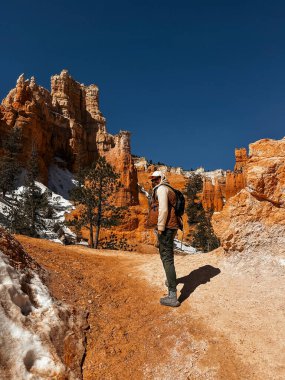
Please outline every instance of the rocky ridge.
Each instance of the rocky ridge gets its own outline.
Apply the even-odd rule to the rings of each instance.
[[[144,192],[139,192],[137,184],[146,191],[150,190],[149,173],[157,169],[166,172],[172,185],[180,189],[184,189],[187,179],[194,174],[201,174],[204,179],[202,192],[199,196],[206,211],[215,212],[212,220],[223,247],[227,250],[241,251],[250,243],[246,237],[250,229],[256,230],[260,236],[275,237],[280,247],[283,245],[280,235],[283,230],[283,219],[284,186],[283,181],[284,139],[279,141],[264,139],[250,145],[248,156],[245,148],[235,150],[236,163],[233,171],[216,170],[208,172],[201,168],[189,171],[160,164],[154,165],[142,157],[131,157],[130,132],[122,131],[114,136],[107,132],[106,121],[99,109],[99,91],[96,85],[85,86],[74,80],[65,69],[58,75],[51,77],[51,92],[37,84],[34,77],[26,80],[23,75],[19,77],[15,88],[11,90],[0,106],[0,136],[5,136],[8,130],[16,126],[22,130],[24,147],[21,158],[22,163],[26,162],[34,146],[38,151],[42,182],[47,184],[51,167],[59,164],[71,170],[75,169],[78,154],[86,165],[99,156],[105,156],[121,175],[121,181],[124,185],[117,197],[118,204],[129,206],[127,218],[122,225],[116,228],[116,233],[131,242],[146,243],[153,243],[154,239],[152,232],[145,230],[145,222],[147,215],[147,200]],[[102,231],[103,235],[108,238],[108,231]],[[243,224],[248,222],[247,227],[243,229]],[[184,225],[187,226],[186,215]]]
[[[249,145],[249,157],[244,167],[243,166],[245,186],[242,190],[228,200],[222,211],[214,214],[212,220],[213,227],[221,242],[222,247],[227,251],[232,252],[262,253],[276,255],[285,253],[285,150],[285,138],[279,140],[263,139]]]
[[[26,162],[33,148],[37,149],[42,182],[47,185],[49,168],[55,161],[59,159],[65,162],[70,170],[75,170],[76,158],[80,153],[81,164],[88,164],[100,156],[104,156],[117,169],[121,176],[121,181],[124,186],[118,198],[118,203],[125,205],[133,205],[138,203],[137,176],[130,152],[130,133],[123,131],[114,136],[108,133],[106,129],[106,121],[99,109],[99,91],[96,85],[85,86],[74,80],[69,74],[67,70],[63,70],[60,74],[51,77],[51,92],[37,84],[34,77],[25,80],[23,73],[18,79],[15,88],[11,90],[0,106],[0,132],[3,137],[10,128],[17,127],[22,130],[23,142],[24,147],[21,158],[22,163]]]
[[[186,179],[193,175],[198,174],[203,177],[203,188],[201,193],[199,196],[202,202],[205,211],[221,211],[224,205],[228,199],[236,194],[245,187],[245,176],[243,170],[246,164],[248,158],[246,148],[235,149],[235,159],[236,161],[234,171],[218,169],[213,171],[206,171],[202,167],[195,170],[184,170],[180,167],[172,167],[165,165],[153,165],[143,157],[134,157],[134,164],[138,171],[139,183],[140,181],[141,173],[146,172],[150,173],[155,170],[160,170],[165,173],[169,177],[176,176],[180,176]],[[181,189],[180,184],[177,185]]]

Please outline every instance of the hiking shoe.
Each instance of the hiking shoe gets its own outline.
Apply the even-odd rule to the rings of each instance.
[[[180,306],[180,303],[177,298],[177,293],[170,290],[168,296],[164,297],[160,299],[160,304],[166,306],[172,307],[176,307]]]

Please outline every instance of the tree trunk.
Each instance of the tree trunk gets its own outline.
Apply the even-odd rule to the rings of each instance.
[[[96,228],[95,241],[95,249],[97,249],[99,240],[100,227],[101,226],[97,224]]]
[[[100,182],[99,202],[98,207],[98,214],[96,226],[95,244],[95,249],[97,249],[99,240],[99,236],[101,223],[102,211],[102,192],[101,190],[102,186]]]
[[[36,235],[35,229],[36,231],[35,224],[35,211],[33,206],[32,208],[31,223],[31,231],[32,237],[35,237]]]
[[[89,227],[90,235],[90,239],[89,237],[90,241],[90,247],[93,248],[94,248],[94,244],[93,233],[93,225],[91,222]]]
[[[93,225],[92,210],[89,209],[88,211],[89,215],[89,233],[90,247],[93,248],[94,248],[94,238],[93,229]]]
[[[32,205],[31,212],[31,228],[32,236],[35,237],[36,235],[36,214],[35,197],[35,185],[34,181],[32,185],[31,200]]]

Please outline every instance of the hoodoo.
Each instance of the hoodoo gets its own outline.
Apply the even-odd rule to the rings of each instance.
[[[99,109],[99,88],[94,84],[87,86],[76,81],[70,76],[67,70],[63,70],[60,74],[51,77],[51,92],[36,83],[35,78],[25,79],[23,73],[18,79],[15,88],[11,90],[0,106],[0,132],[3,137],[13,126],[22,129],[23,143],[24,148],[21,159],[24,164],[27,160],[34,146],[37,150],[42,181],[47,185],[49,166],[58,158],[65,161],[70,170],[75,170],[76,158],[79,153],[82,164],[88,164],[100,156],[105,156],[108,161],[117,169],[121,176],[121,181],[124,186],[120,191],[118,200],[121,205],[134,205],[138,203],[137,174],[132,160],[130,148],[130,132],[122,132],[114,136],[108,133],[106,129],[106,121]]]

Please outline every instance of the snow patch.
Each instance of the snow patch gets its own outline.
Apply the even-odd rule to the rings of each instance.
[[[65,220],[65,214],[70,212],[74,207],[70,201],[63,196],[54,192],[40,182],[36,181],[36,184],[42,193],[47,192],[49,203],[53,210],[53,216],[50,218],[44,218],[46,228],[39,232],[40,237],[61,243],[60,237],[65,236],[72,240],[75,240],[76,236],[70,229],[63,224]],[[26,188],[21,184],[12,194],[7,194],[6,199],[0,198],[0,213],[1,215],[0,224],[7,228],[7,215],[12,203],[13,196],[19,199]],[[68,186],[62,189],[62,193],[66,195],[74,182],[72,175],[69,171],[58,168],[58,170],[52,170],[52,173],[56,173],[51,182],[54,186],[59,189],[61,184]],[[60,231],[60,236],[54,231],[54,227],[58,224],[61,226]],[[61,173],[62,181],[61,182],[57,182],[59,178]],[[56,183],[60,183],[56,187]]]
[[[56,164],[52,164],[49,168],[48,179],[48,186],[54,193],[58,194],[64,198],[69,200],[69,193],[72,188],[73,188],[76,182],[74,179],[73,175],[69,170],[61,168],[57,165]]]
[[[280,265],[285,266],[285,259],[284,258],[280,258],[279,261]]]
[[[201,173],[203,177],[204,177],[211,180],[212,184],[214,185],[217,178],[219,178],[223,176],[225,176],[225,171],[221,169],[217,169],[217,170]]]
[[[18,272],[10,265],[6,256],[0,250],[0,294],[1,298],[0,313],[0,326],[1,330],[0,341],[0,350],[1,362],[5,364],[5,368],[0,367],[0,378],[18,379],[27,380],[46,379],[58,376],[64,373],[66,369],[57,354],[55,349],[50,340],[50,332],[53,327],[59,328],[62,323],[58,316],[57,311],[47,289],[42,283],[36,273],[33,273],[29,294],[25,294],[22,289],[24,274]],[[34,305],[38,302],[38,306]]]
[[[193,247],[182,242],[178,239],[174,239],[174,249],[181,252],[189,254],[193,254],[197,253],[197,252],[196,248]]]

